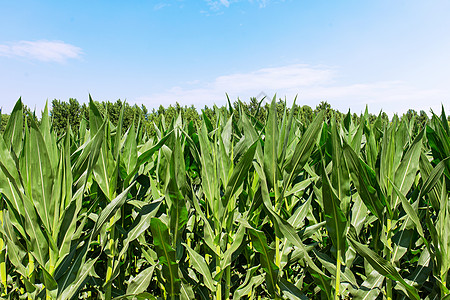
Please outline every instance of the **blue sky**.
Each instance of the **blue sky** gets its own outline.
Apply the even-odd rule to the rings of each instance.
[[[343,111],[361,112],[367,103],[371,112],[404,113],[408,108],[439,111],[441,103],[450,108],[450,1],[385,0],[367,1],[222,0],[110,1],[0,1],[0,104],[4,112],[10,112],[16,100],[21,97],[25,104],[39,111],[43,109],[46,100],[76,98],[81,102],[86,102],[90,93],[94,99],[100,101],[120,99],[154,108],[178,102],[183,105],[208,106],[225,104],[227,92],[233,101],[238,98],[245,100],[262,92],[272,97],[275,93],[290,103],[297,94],[297,104],[307,104],[314,108],[320,101],[328,101],[333,107]]]

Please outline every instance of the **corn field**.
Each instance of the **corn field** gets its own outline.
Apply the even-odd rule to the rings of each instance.
[[[181,115],[170,123],[154,124],[156,136],[151,138],[138,123],[126,129],[122,126],[123,112],[116,127],[100,113],[92,99],[89,105],[89,121],[83,120],[75,133],[69,126],[62,135],[55,134],[46,106],[40,124],[23,117],[21,99],[16,103],[4,133],[0,138],[0,267],[2,299],[357,299],[450,299],[448,278],[450,265],[450,129],[445,113],[433,116],[422,130],[415,132],[413,123],[395,116],[391,122],[369,122],[366,112],[356,124],[349,114],[339,121],[320,112],[310,124],[302,124],[291,111],[278,118],[274,98],[263,125],[250,115],[236,109],[216,110],[216,123],[203,114],[200,126],[184,122]]]

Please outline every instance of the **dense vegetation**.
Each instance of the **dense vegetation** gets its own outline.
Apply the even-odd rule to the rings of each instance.
[[[360,116],[338,113],[323,103],[314,110],[306,106],[289,108],[275,100],[263,106],[254,100],[249,104],[237,102],[221,108],[204,109],[200,116],[195,108],[178,107],[149,112],[143,107],[131,107],[121,102],[80,105],[74,99],[67,102],[53,101],[51,112],[46,107],[40,120],[19,100],[8,117],[0,140],[0,261],[1,293],[3,298],[54,299],[257,299],[261,298],[282,299],[440,299],[449,298],[450,231],[450,128],[444,109],[439,116],[412,113],[389,120],[385,114],[374,116],[366,112]]]
[[[143,105],[139,106],[135,105],[131,107],[128,103],[118,100],[113,103],[108,101],[98,102],[94,101],[101,114],[107,117],[114,126],[117,126],[121,109],[123,108],[123,129],[127,130],[132,122],[137,126],[139,122],[151,138],[155,136],[156,132],[154,124],[158,125],[162,122],[170,124],[180,113],[185,123],[193,122],[196,127],[201,126],[201,114],[205,114],[210,119],[212,123],[216,124],[217,110],[224,111],[228,110],[230,107],[235,110],[241,109],[251,117],[257,120],[262,124],[265,124],[270,103],[264,103],[260,102],[255,98],[251,98],[249,103],[238,101],[231,103],[229,101],[228,107],[205,107],[199,110],[193,106],[182,106],[177,103],[166,108],[160,105],[158,109],[153,109],[150,111]],[[67,102],[55,99],[51,103],[49,110],[52,126],[52,130],[59,135],[65,132],[68,122],[73,131],[77,131],[83,118],[89,122],[89,107],[86,103],[81,104],[75,99],[71,98]],[[293,109],[294,117],[304,125],[308,125],[319,111],[326,110],[326,114],[329,119],[333,113],[339,122],[346,114],[333,109],[330,104],[324,101],[317,105],[314,109],[307,105],[300,106],[286,107],[286,103],[280,99],[276,104],[277,116],[280,120],[286,108],[288,114]],[[421,129],[428,119],[427,115],[423,110],[418,113],[411,109],[400,118],[407,118],[409,122],[413,117],[417,127]],[[28,107],[24,105],[23,110],[24,116],[31,118],[39,125],[39,120],[35,113]],[[0,121],[0,133],[4,132],[7,123],[9,119],[9,115],[2,113]],[[373,123],[378,116],[368,113],[368,119],[369,123]],[[384,123],[389,121],[388,116],[384,112],[380,114]],[[355,112],[352,116],[353,121],[359,124],[359,117]],[[236,122],[238,117],[235,113],[234,118]]]

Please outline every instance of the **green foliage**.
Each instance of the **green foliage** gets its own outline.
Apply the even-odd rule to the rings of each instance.
[[[6,127],[6,125],[8,122],[10,116],[6,114],[1,114],[1,110],[0,112],[0,133],[3,133]]]
[[[80,105],[76,99],[70,98],[68,103],[66,102],[55,99],[52,102],[51,114],[52,122],[52,126],[54,127],[54,131],[59,135],[62,134],[67,127],[68,123],[72,129],[76,131],[79,129],[80,121],[81,109]]]
[[[200,114],[194,107],[170,106],[149,112],[145,107],[131,106],[121,101],[79,104],[74,98],[65,103],[55,99],[49,112],[47,105],[39,119],[19,99],[9,117],[2,117],[4,126],[0,139],[0,292],[2,298],[55,299],[328,299],[401,299],[444,299],[449,297],[450,244],[448,237],[450,218],[450,129],[443,109],[440,115],[410,112],[389,122],[385,114],[340,114],[324,101],[314,110],[307,105],[287,107],[286,102],[254,99],[248,104],[237,101],[225,107],[204,108]]]

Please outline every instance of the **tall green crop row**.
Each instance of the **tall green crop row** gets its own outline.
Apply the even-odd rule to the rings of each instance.
[[[83,120],[75,133],[68,125],[63,135],[56,136],[46,107],[39,125],[33,120],[23,118],[23,106],[20,99],[16,104],[0,141],[0,293],[2,299],[333,299],[449,299],[450,233],[450,130],[444,110],[440,116],[434,115],[422,132],[416,133],[413,121],[395,118],[388,124],[381,116],[374,122],[369,122],[367,111],[361,115],[360,123],[355,124],[350,113],[340,121],[320,111],[306,129],[294,114],[294,110],[285,111],[281,119],[274,99],[263,124],[242,110],[217,108],[213,123],[205,114],[199,126],[185,122],[180,115],[169,124],[164,121],[154,125],[155,135],[149,136],[139,121],[127,128],[123,127],[123,110],[116,126],[100,113],[91,99],[89,106],[89,121]]]

